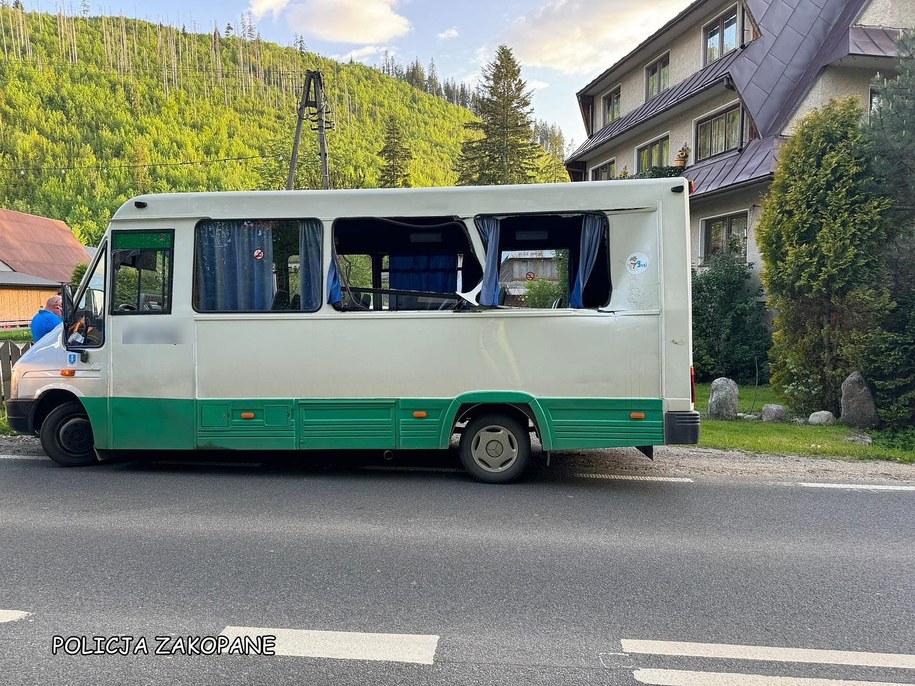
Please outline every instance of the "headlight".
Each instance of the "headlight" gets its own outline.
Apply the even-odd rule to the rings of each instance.
[[[18,389],[20,374],[20,372],[14,367],[12,371],[11,379],[10,394],[10,399],[18,398]]]

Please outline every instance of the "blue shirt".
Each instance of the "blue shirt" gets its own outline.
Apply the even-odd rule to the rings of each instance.
[[[62,322],[62,318],[48,310],[42,309],[33,317],[30,325],[33,341],[37,342],[56,327]]]

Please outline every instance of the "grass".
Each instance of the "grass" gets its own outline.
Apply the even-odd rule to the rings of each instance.
[[[31,341],[31,332],[29,328],[15,329],[0,329],[0,341],[8,340],[17,341]]]
[[[13,435],[14,433],[10,427],[7,421],[5,410],[0,407],[0,435]]]
[[[771,454],[886,460],[915,464],[915,441],[910,443],[905,435],[901,441],[898,434],[888,438],[884,432],[868,432],[875,440],[873,446],[850,442],[849,438],[862,435],[862,431],[840,426],[814,426],[739,420],[733,421],[713,420],[702,418],[700,447]],[[759,413],[763,405],[768,403],[785,404],[768,386],[760,386],[755,392],[753,387],[741,387],[737,410],[742,413]],[[711,384],[696,384],[696,408],[704,415],[707,411]]]

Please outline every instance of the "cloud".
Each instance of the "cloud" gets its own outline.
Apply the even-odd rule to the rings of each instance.
[[[450,40],[458,38],[460,34],[459,33],[456,27],[451,27],[437,34],[437,38],[440,40]]]
[[[321,40],[355,44],[368,44],[386,42],[409,33],[411,28],[408,20],[394,11],[399,0],[306,0],[289,6],[286,15],[291,29],[307,36]],[[251,0],[259,2],[283,2],[289,0]]]
[[[384,46],[371,45],[362,47],[341,55],[332,55],[330,58],[340,62],[356,61],[363,62],[370,58],[380,55],[386,50],[392,54],[392,49]]]
[[[597,73],[610,66],[690,4],[690,0],[653,0],[649,2],[633,3],[629,0],[547,0],[535,14],[515,19],[501,38],[513,51],[522,66],[552,68],[567,74]]]
[[[528,88],[535,91],[542,90],[549,88],[550,84],[546,82],[537,80],[526,80],[525,82]]]
[[[259,19],[269,13],[276,17],[286,8],[291,0],[250,0],[250,11],[254,14],[255,18]]]

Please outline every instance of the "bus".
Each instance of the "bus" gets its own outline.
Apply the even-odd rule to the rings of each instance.
[[[462,466],[476,479],[497,484],[519,478],[531,462],[533,435],[548,459],[554,451],[634,447],[651,457],[654,445],[699,443],[699,416],[694,407],[691,336],[688,182],[680,178],[579,183],[449,188],[154,194],[133,198],[116,211],[76,294],[65,293],[65,322],[26,353],[14,368],[7,420],[17,432],[37,434],[47,455],[62,466],[78,466],[152,450],[190,456],[205,451],[309,451],[356,450],[402,451],[448,449],[456,439]],[[503,266],[532,251],[546,257],[528,268],[550,272],[550,280],[527,271],[528,293],[507,299]],[[547,302],[533,297],[534,290],[556,294]]]

